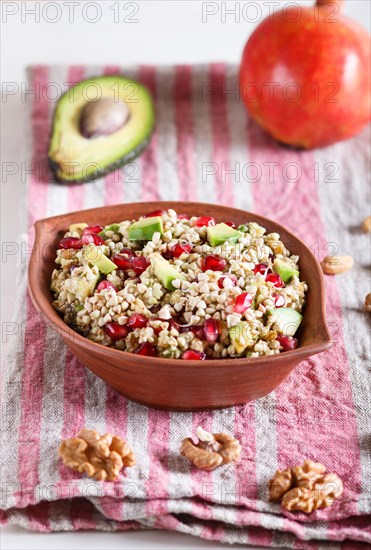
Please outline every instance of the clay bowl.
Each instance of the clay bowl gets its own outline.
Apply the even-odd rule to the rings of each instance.
[[[178,202],[152,202],[115,205],[71,213],[41,220],[35,223],[36,240],[29,267],[29,288],[34,305],[48,323],[60,334],[67,345],[84,365],[117,391],[130,399],[156,408],[184,411],[227,407],[247,402],[268,394],[278,386],[300,362],[313,355],[329,349],[331,342],[325,319],[325,304],[324,285],[320,266],[304,243],[283,227],[264,217],[237,209],[202,203]],[[253,220],[266,228],[268,232],[278,232],[291,252],[300,256],[301,277],[308,283],[309,289],[304,316],[298,335],[300,344],[297,349],[269,357],[229,359],[202,361],[191,361],[144,357],[109,348],[86,339],[68,327],[51,305],[52,297],[49,286],[57,244],[70,224],[79,222],[106,225],[118,220],[135,218],[158,208],[173,208],[178,212],[194,216],[212,215],[217,222],[231,220],[238,224]]]

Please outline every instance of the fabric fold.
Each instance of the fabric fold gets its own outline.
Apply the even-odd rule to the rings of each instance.
[[[33,307],[27,291],[27,264],[20,264],[13,324],[6,331],[8,353],[3,369],[2,392],[2,436],[0,521],[44,532],[85,529],[116,531],[159,529],[174,530],[202,538],[252,546],[281,547],[290,546],[300,549],[368,548],[371,543],[370,456],[365,434],[370,433],[371,396],[365,390],[369,368],[367,320],[359,304],[347,294],[346,277],[357,280],[357,296],[367,295],[368,280],[363,267],[369,263],[368,248],[361,234],[352,233],[357,257],[356,267],[339,282],[337,278],[326,277],[328,318],[334,343],[330,351],[302,362],[275,392],[252,403],[218,411],[183,413],[156,411],[124,399],[79,363],[52,328],[47,326]],[[46,169],[28,174],[24,217],[28,222],[28,235],[23,240],[27,251],[33,246],[33,221],[67,211],[114,203],[156,199],[214,201],[267,215],[299,235],[321,260],[334,240],[342,251],[343,242],[346,196],[354,225],[357,210],[362,223],[361,205],[369,201],[367,185],[369,158],[369,134],[367,130],[352,140],[321,151],[294,151],[278,145],[249,119],[238,95],[227,92],[237,83],[237,67],[220,63],[210,65],[162,67],[97,67],[33,66],[28,72],[30,86],[41,92],[29,105],[31,136],[27,155],[32,166],[45,165],[53,105],[45,92],[51,81],[65,91],[66,83],[115,71],[143,81],[152,91],[158,116],[155,136],[144,154],[118,173],[119,179],[107,177],[84,185],[63,186],[53,183]],[[268,502],[267,482],[277,469],[301,463],[307,458],[320,461],[344,480],[344,495],[331,507],[308,515],[284,512],[278,504]],[[57,449],[62,438],[72,436],[83,427],[118,434],[131,444],[138,462],[114,483],[98,483],[67,469],[59,461]],[[194,470],[178,451],[182,438],[190,436],[200,422],[207,429],[232,433],[240,440],[243,449],[240,461],[207,473]],[[337,163],[338,182],[317,179],[329,163]],[[349,338],[349,315],[354,317],[358,332]],[[353,205],[349,187],[356,176],[357,194]],[[335,213],[337,204],[342,208],[342,227]]]

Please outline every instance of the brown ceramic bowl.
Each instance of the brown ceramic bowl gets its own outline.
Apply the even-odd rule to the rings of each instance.
[[[247,402],[268,394],[278,386],[302,360],[328,349],[331,343],[325,319],[325,306],[324,285],[320,266],[304,243],[283,227],[266,218],[237,209],[202,203],[178,202],[155,202],[116,205],[76,212],[36,221],[36,241],[29,268],[29,287],[33,302],[48,324],[52,325],[83,364],[117,391],[132,400],[157,408],[185,411],[225,407]],[[256,358],[220,359],[205,361],[192,361],[145,357],[106,347],[81,336],[69,327],[52,307],[52,295],[49,289],[51,274],[53,269],[57,243],[70,224],[80,222],[105,226],[118,220],[135,218],[158,208],[173,208],[179,213],[201,216],[212,216],[218,221],[233,220],[237,225],[249,221],[254,221],[267,228],[268,232],[277,232],[291,252],[300,256],[301,277],[308,283],[309,289],[302,323],[298,335],[300,343],[298,349],[273,356]]]

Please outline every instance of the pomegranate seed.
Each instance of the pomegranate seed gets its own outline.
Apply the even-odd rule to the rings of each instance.
[[[129,327],[126,325],[119,325],[118,323],[112,322],[111,323],[107,323],[104,327],[105,331],[110,338],[114,341],[117,341],[126,338],[126,337],[130,331]]]
[[[148,322],[148,320],[144,315],[137,313],[133,313],[130,317],[128,321],[128,326],[134,329],[138,328],[142,328],[146,326]]]
[[[250,306],[252,302],[252,296],[248,293],[242,293],[236,297],[234,307],[234,311],[240,314],[243,314]]]
[[[171,250],[166,250],[168,251],[162,252],[163,259],[164,257],[166,260],[170,260],[173,259],[173,254]]]
[[[218,323],[215,319],[211,318],[204,320],[203,327],[203,329],[207,343],[215,343],[217,340],[219,336]]]
[[[160,209],[156,210],[155,210],[145,215],[146,218],[151,217],[155,217],[164,215],[166,212],[164,210]]]
[[[215,221],[214,218],[204,216],[202,217],[197,218],[194,225],[197,227],[209,226],[213,226],[215,225]]]
[[[193,245],[189,243],[178,243],[174,245],[172,249],[172,253],[175,258],[179,258],[183,253],[188,254],[189,254],[193,247]]]
[[[273,296],[276,309],[277,308],[279,308],[284,307],[286,302],[284,297],[278,294],[274,294]]]
[[[118,267],[124,270],[126,270],[131,269],[132,265],[132,261],[135,256],[135,253],[130,249],[125,248],[118,254],[113,255],[112,260]]]
[[[63,249],[81,249],[83,245],[82,241],[80,239],[73,237],[64,237],[59,243],[58,248]]]
[[[231,280],[232,284],[232,286],[236,286],[237,282],[238,279],[237,279],[236,275],[232,274],[228,274],[226,275],[222,275],[218,280],[218,284],[219,288],[223,289],[224,287],[224,280],[227,279]]]
[[[178,216],[178,220],[179,219],[189,220],[190,219],[188,215],[183,214],[179,214]]]
[[[236,224],[234,222],[228,221],[223,223],[225,223],[225,225],[227,225],[234,229],[236,228]]]
[[[174,328],[180,333],[190,332],[190,331],[194,333],[197,338],[202,339],[205,337],[202,325],[195,325],[191,324],[183,325],[179,323],[172,318],[170,319],[162,320],[169,323],[169,329]]]
[[[181,357],[182,359],[189,360],[204,360],[207,358],[206,357],[205,353],[196,350],[192,350],[190,349],[183,352],[183,353]]]
[[[156,352],[155,348],[152,343],[146,342],[142,344],[133,352],[136,354],[144,356],[156,356]]]
[[[119,255],[124,255],[128,257],[134,258],[136,255],[135,251],[129,248],[123,248],[122,250],[121,248]]]
[[[82,236],[82,240],[81,238],[83,244],[88,244],[92,243],[95,245],[99,245],[104,244],[104,239],[100,236],[97,234],[91,233],[93,234],[87,234],[87,233]]]
[[[279,275],[275,273],[269,273],[266,277],[265,281],[270,282],[276,287],[279,288],[281,288],[285,286],[284,283]]]
[[[98,225],[90,226],[88,227],[83,230],[83,234],[97,234],[103,231],[103,227],[97,224]]]
[[[117,288],[113,283],[107,280],[103,280],[98,284],[97,289],[98,291],[102,291],[102,290],[111,288],[117,292],[118,289]]]
[[[291,336],[278,335],[276,339],[278,340],[283,349],[283,351],[288,351],[297,348],[298,344],[298,339],[295,338]]]
[[[203,259],[201,267],[203,272],[204,271],[210,270],[215,271],[223,271],[224,268],[225,270],[226,264],[226,260],[223,259],[216,255],[208,255]]]
[[[260,264],[256,264],[253,270],[253,273],[256,274],[260,274],[265,275],[271,271],[268,265],[269,264],[262,263],[258,263]]]
[[[147,268],[150,264],[144,256],[133,257],[131,264],[131,267],[135,272],[138,275],[142,274]]]

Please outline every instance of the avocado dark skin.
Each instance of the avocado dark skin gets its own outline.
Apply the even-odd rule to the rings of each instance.
[[[101,178],[114,171],[121,168],[127,164],[131,162],[141,154],[148,145],[150,141],[150,136],[147,140],[142,143],[136,150],[134,150],[125,157],[111,165],[106,167],[106,168],[80,179],[76,179],[68,181],[58,177],[59,165],[48,157],[48,164],[52,173],[53,177],[53,181],[56,183],[68,185],[87,183],[94,181]],[[151,134],[152,135],[154,129]]]

